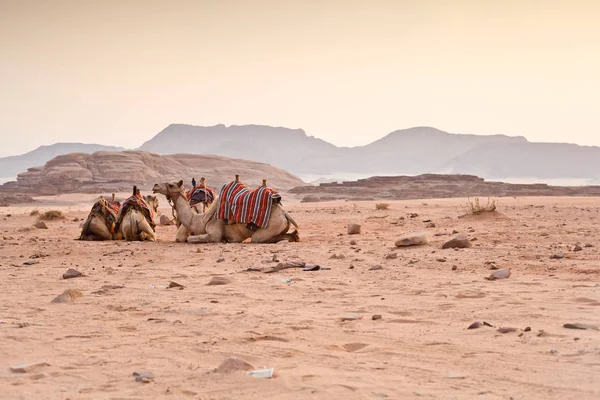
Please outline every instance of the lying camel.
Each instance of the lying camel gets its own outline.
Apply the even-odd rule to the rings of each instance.
[[[117,204],[117,208],[111,207],[111,203],[102,196],[99,199],[94,205],[86,220],[82,226],[82,231],[79,239],[89,241],[117,240],[121,238],[119,233],[111,231],[110,225],[115,223],[116,214],[118,211],[118,203],[115,203],[113,194],[113,199],[112,204]],[[112,215],[112,221],[109,219]]]
[[[178,231],[176,239],[177,242],[200,243],[219,243],[225,241],[231,243],[240,243],[250,238],[252,243],[275,243],[283,240],[294,241],[299,241],[297,230],[291,233],[287,233],[291,224],[298,228],[297,224],[293,219],[283,208],[280,204],[273,204],[271,214],[266,228],[259,228],[254,231],[247,228],[245,224],[234,224],[228,225],[216,218],[219,206],[218,197],[205,213],[195,213],[187,202],[182,180],[178,182],[158,184],[154,185],[153,192],[162,194],[172,201],[181,225]]]
[[[118,228],[120,236],[128,241],[156,241],[156,234],[154,228],[143,213],[131,206],[123,217]],[[157,213],[159,204],[157,196],[145,196],[144,199],[153,210]],[[137,196],[141,196],[138,189],[134,187],[134,192]]]

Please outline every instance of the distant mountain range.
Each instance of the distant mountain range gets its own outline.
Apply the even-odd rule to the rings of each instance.
[[[99,151],[120,151],[125,150],[120,147],[108,146],[93,144],[71,143],[56,143],[56,144],[45,146],[41,146],[34,150],[25,154],[0,158],[0,178],[15,178],[19,173],[24,172],[29,168],[43,165],[47,162],[58,156],[70,153],[83,153],[90,154]]]
[[[316,179],[327,177],[366,177],[376,175],[414,175],[426,173],[471,174],[494,180],[512,179],[530,181],[566,180],[593,183],[600,183],[600,147],[588,147],[571,144],[547,143],[532,143],[521,137],[511,137],[503,135],[469,135],[448,133],[431,127],[418,127],[396,131],[368,145],[351,148],[339,147],[308,135],[303,130],[255,125],[231,126],[219,125],[208,127],[174,124],[169,126],[137,149],[163,155],[183,153],[224,156],[251,160],[270,164],[301,177],[312,177]],[[91,153],[97,150],[116,150],[107,146],[72,144],[57,144],[52,146],[45,146],[22,156],[0,158],[0,175],[14,176],[30,167],[41,165],[54,156],[75,152]]]

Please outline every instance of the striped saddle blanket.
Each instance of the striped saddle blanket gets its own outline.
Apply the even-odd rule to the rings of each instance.
[[[148,204],[141,196],[132,196],[125,200],[122,204],[117,215],[116,222],[116,230],[121,223],[123,218],[132,207],[143,214],[153,229],[155,228],[154,217],[154,211]]]
[[[235,181],[224,185],[220,192],[219,199],[219,206],[217,218],[222,220],[227,224],[247,224],[249,229],[264,228],[268,225],[274,199],[279,199],[280,197],[274,189],[265,186],[252,190],[245,185]]]
[[[185,193],[190,206],[193,206],[200,203],[204,203],[211,204],[214,200],[214,194],[213,190],[207,187],[196,187]]]

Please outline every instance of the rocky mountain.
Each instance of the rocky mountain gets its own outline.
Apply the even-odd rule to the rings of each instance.
[[[308,135],[302,130],[256,125],[232,126],[219,125],[208,127],[175,124],[169,126],[141,146],[139,150],[163,155],[176,154],[193,154],[214,155],[263,162],[288,171],[311,182],[357,179],[375,176],[416,175],[426,173],[461,174],[473,174],[488,179],[522,182],[567,182],[571,184],[589,184],[600,183],[600,147],[588,147],[571,144],[547,143],[532,143],[521,137],[512,137],[501,135],[469,135],[448,133],[431,127],[418,127],[396,131],[368,145],[351,148],[339,147]],[[45,146],[25,155],[0,159],[0,175],[13,176],[27,169],[42,164],[55,156],[69,152],[90,153],[98,149],[98,145],[58,144],[51,146]],[[81,146],[89,146],[82,150]]]
[[[339,153],[339,149],[335,146],[322,140],[309,136],[302,130],[255,125],[231,126],[219,125],[208,127],[175,124],[169,126],[141,146],[139,150],[163,154],[187,153],[198,154],[210,154],[258,161],[270,164],[289,171],[301,172],[310,171],[318,171],[327,159],[335,158]]]
[[[187,187],[191,186],[190,180],[195,177],[198,181],[202,175],[206,177],[208,186],[218,190],[225,183],[233,180],[236,174],[240,174],[240,180],[251,187],[258,187],[265,178],[270,186],[277,189],[286,189],[304,184],[299,178],[283,170],[258,162],[215,156],[180,154],[163,156],[153,153],[138,151],[106,152],[102,151],[91,154],[75,153],[59,156],[47,162],[44,166],[31,168],[17,176],[17,182],[9,184],[15,191],[47,195],[76,192],[95,193],[117,192],[122,190],[129,191],[134,184],[147,191],[156,183],[184,179]]]
[[[600,182],[600,147],[587,147],[570,144],[533,143],[522,137],[511,137],[503,135],[470,135],[449,133],[430,127],[418,127],[396,131],[368,145],[351,148],[341,148],[307,135],[304,131],[253,125],[200,127],[187,125],[171,125],[143,145],[139,149],[165,154],[176,152],[216,154],[265,162],[292,172],[300,176],[311,176],[317,181],[319,177],[391,175],[414,175],[426,173],[475,174],[487,179],[522,178],[529,180],[575,179],[593,182]]]
[[[48,161],[60,155],[71,153],[92,153],[98,151],[119,151],[124,149],[119,147],[98,145],[96,144],[70,143],[57,143],[46,146],[41,146],[36,149],[25,154],[0,158],[0,178],[11,179],[17,176],[17,174],[23,172],[32,167],[42,165]]]

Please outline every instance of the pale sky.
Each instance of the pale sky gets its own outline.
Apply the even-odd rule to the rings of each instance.
[[[600,146],[600,22],[600,1],[504,0],[389,0],[208,1],[0,0],[0,156],[22,153],[43,144],[70,141],[137,147],[171,123],[202,125],[262,124],[304,129],[307,133],[338,145],[353,146],[369,143],[394,130],[424,125],[458,133],[523,135],[532,141],[557,141]]]

